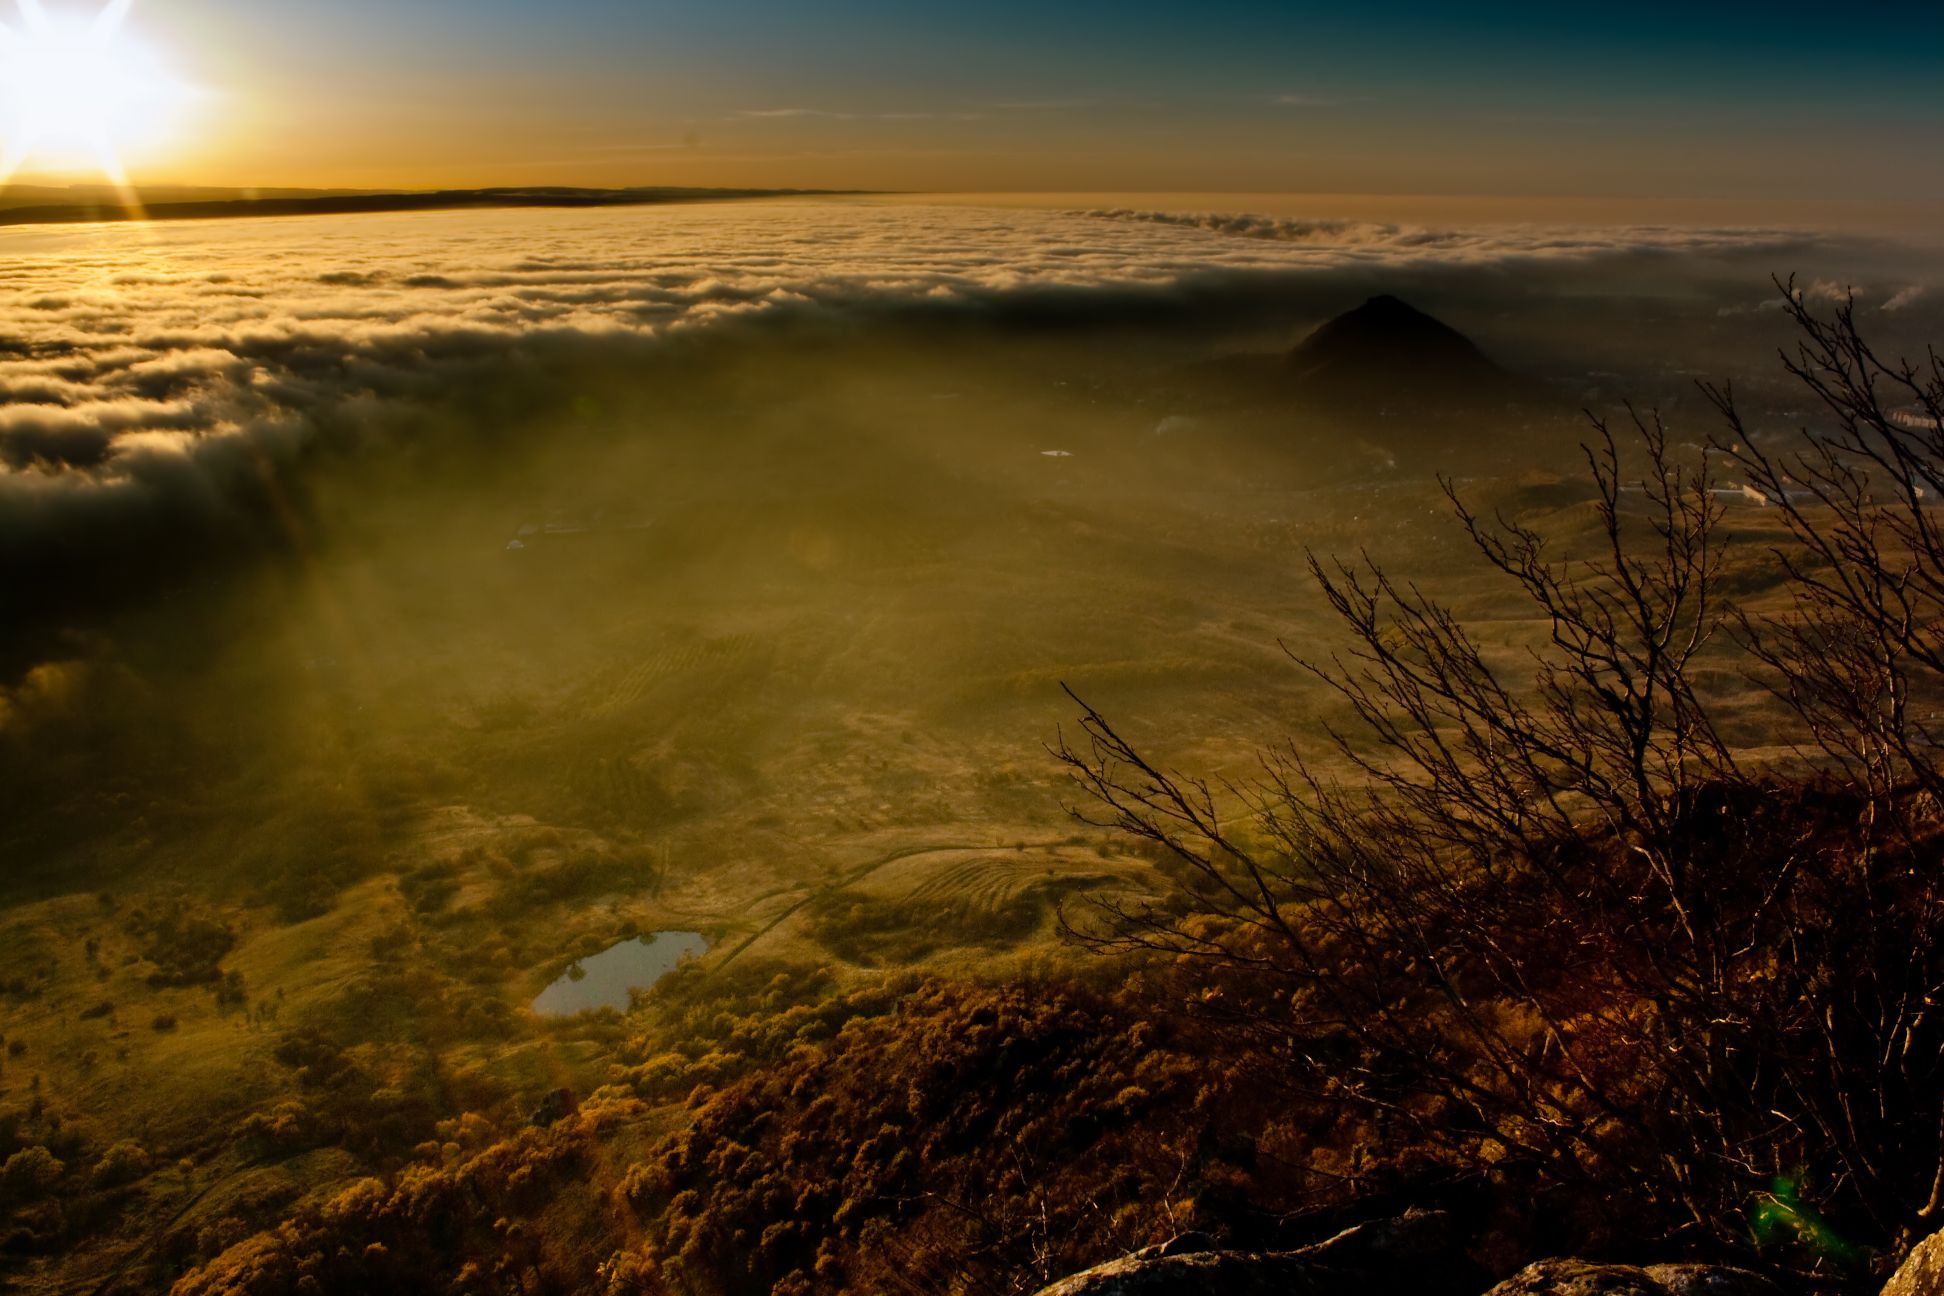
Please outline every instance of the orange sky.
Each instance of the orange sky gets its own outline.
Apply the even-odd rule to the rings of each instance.
[[[670,0],[653,6],[613,0],[334,0],[134,0],[125,30],[192,92],[153,142],[116,141],[136,179],[236,186],[422,187],[549,183],[911,189],[1419,193],[1796,201],[1841,198],[1867,204],[1944,200],[1944,170],[1927,163],[1944,148],[1944,21],[1935,5],[1883,4],[1865,20],[1833,26],[1807,5],[1638,5],[1616,15],[1520,4],[1324,6],[1221,0],[1189,8],[1137,0],[1029,5],[999,0],[968,10],[847,0],[809,7],[768,0]],[[39,0],[51,12],[85,20],[102,0]],[[29,172],[73,159],[27,158]]]

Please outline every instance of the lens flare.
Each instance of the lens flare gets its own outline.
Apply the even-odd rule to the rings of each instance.
[[[52,168],[95,170],[108,178],[132,205],[123,159],[131,149],[147,146],[164,133],[187,94],[186,87],[171,77],[153,52],[127,34],[125,22],[133,0],[112,0],[92,17],[50,12],[37,0],[17,0],[18,22],[0,25],[0,185],[29,162]]]

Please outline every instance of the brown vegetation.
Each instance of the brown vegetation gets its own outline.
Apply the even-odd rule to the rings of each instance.
[[[1093,995],[1027,984],[992,991],[932,983],[912,995],[892,1014],[856,1020],[824,1048],[802,1052],[718,1091],[700,1090],[689,1099],[694,1121],[627,1178],[623,1191],[648,1223],[648,1243],[626,1263],[633,1289],[719,1293],[820,1292],[1028,1291],[1108,1254],[1171,1236],[1191,1214],[1204,1163],[1195,1106],[1220,1092],[1220,1072],[1166,1043],[1158,1028]]]
[[[443,1122],[410,1164],[230,1246],[177,1284],[177,1296],[257,1296],[300,1291],[920,1292],[1032,1290],[1070,1270],[1222,1216],[1212,1201],[1241,1195],[1255,1143],[1232,1135],[1237,1112],[1222,1101],[1233,1077],[1116,998],[1032,983],[996,989],[940,982],[864,996],[806,995],[817,983],[761,968],[743,980],[762,993],[710,1006],[718,1032],[689,1059],[662,1053],[633,1068],[627,1090],[611,1087],[576,1108],[544,1103],[532,1127],[504,1136],[479,1115]],[[283,1109],[252,1121],[252,1139],[312,1138],[309,1113]],[[653,1102],[686,1085],[678,1130],[645,1147],[640,1135],[660,1123]],[[690,1010],[679,993],[658,1008],[679,1019]]]

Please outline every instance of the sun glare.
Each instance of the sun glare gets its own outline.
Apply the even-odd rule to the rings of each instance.
[[[29,163],[38,168],[97,171],[119,186],[126,186],[125,162],[133,152],[149,149],[162,142],[187,90],[170,76],[153,52],[131,37],[124,25],[132,0],[111,0],[96,13],[55,12],[36,0],[17,0],[18,21],[0,25],[0,185]]]

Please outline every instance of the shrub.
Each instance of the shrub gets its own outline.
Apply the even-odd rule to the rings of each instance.
[[[1075,990],[1030,984],[994,989],[940,982],[922,987],[890,1015],[857,1018],[827,1043],[691,1099],[692,1125],[664,1142],[655,1159],[628,1172],[622,1194],[648,1221],[645,1267],[673,1276],[679,1289],[732,1292],[804,1291],[1034,1290],[1066,1272],[1178,1231],[1169,1190],[1192,1199],[1196,1177],[1187,1171],[1204,1129],[1194,1100],[1215,1098],[1224,1084],[1218,1067],[1132,1027],[1113,1003]]]
[[[0,1167],[0,1189],[18,1200],[36,1200],[51,1191],[65,1174],[66,1166],[45,1147],[36,1145],[24,1148],[10,1156]]]
[[[142,1177],[149,1169],[150,1159],[145,1149],[132,1140],[122,1140],[109,1147],[98,1161],[93,1174],[94,1183],[99,1187],[112,1187],[126,1184]]]
[[[153,917],[138,915],[131,922],[143,939],[142,956],[155,966],[148,979],[154,986],[177,986],[201,984],[218,980],[221,961],[235,945],[235,934],[214,918],[189,912],[178,905],[170,905]]]

